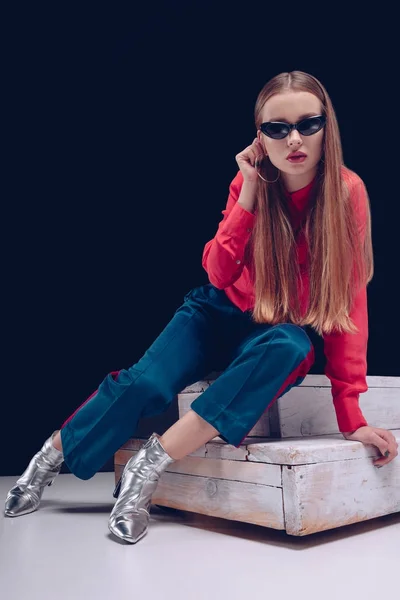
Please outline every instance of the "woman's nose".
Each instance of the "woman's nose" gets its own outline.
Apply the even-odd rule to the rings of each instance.
[[[300,145],[302,142],[300,135],[297,130],[296,131],[295,129],[291,131],[288,137],[288,145],[291,147]]]

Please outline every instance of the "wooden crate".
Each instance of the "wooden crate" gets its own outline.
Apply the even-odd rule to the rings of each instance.
[[[374,447],[346,440],[340,434],[276,440],[248,437],[238,449],[217,437],[189,456],[172,464],[162,475],[152,500],[154,504],[284,530],[290,535],[302,536],[400,511],[400,461],[396,459],[381,469],[374,468],[372,459],[380,454]],[[131,439],[115,454],[115,477],[117,482],[127,461],[137,452],[145,440]],[[400,442],[399,430],[392,431]]]
[[[331,394],[331,385],[329,379],[324,375],[307,375],[301,385],[293,388],[273,404],[264,414],[252,430],[248,433],[248,437],[267,437],[282,438],[301,437],[335,433],[339,432]],[[400,429],[400,377],[385,377],[367,376],[368,391],[360,395],[360,407],[370,425],[387,429]],[[190,408],[192,402],[215,381],[215,377],[197,383],[184,389],[178,396],[179,418],[183,416]]]

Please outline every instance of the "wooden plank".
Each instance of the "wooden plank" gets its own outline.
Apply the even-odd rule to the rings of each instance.
[[[164,472],[161,477],[155,493],[152,497],[152,504],[227,519],[257,524],[263,526],[281,530],[285,528],[284,523],[283,509],[282,488],[264,485],[231,481],[225,481],[219,479]],[[121,478],[123,466],[115,465],[115,484]]]
[[[135,438],[130,438],[121,448],[121,449],[128,450],[128,449],[133,450],[139,450],[145,442],[147,440],[143,439]]]
[[[130,438],[121,448],[121,450],[133,450],[137,451],[143,446],[147,439],[137,438]],[[206,456],[206,445],[202,445],[204,446],[199,447],[196,451],[191,454],[193,456]]]
[[[360,459],[283,468],[283,489],[286,532],[291,535],[302,536],[378,517],[400,511],[400,461],[395,460],[381,469],[377,469],[368,461]]]
[[[262,484],[277,487],[281,487],[281,467],[278,465],[272,465],[260,463],[249,463],[245,462],[188,456],[168,466],[166,472],[171,472],[183,474],[187,474],[211,478]],[[129,459],[138,453],[131,450],[120,450],[115,455],[115,464],[125,466]]]
[[[248,454],[247,445],[250,443],[261,443],[269,440],[269,438],[262,437],[252,438],[245,438],[239,448],[232,445],[228,444],[218,436],[217,436],[188,456],[204,457],[246,461]],[[147,440],[132,438],[125,443],[121,448],[121,450],[139,450]]]
[[[246,460],[264,462],[272,464],[291,465],[297,465],[359,459],[359,458],[368,459],[381,456],[380,452],[373,446],[347,440],[341,435],[330,435],[328,436],[316,436],[304,438],[273,440],[255,444],[250,443],[247,445],[248,455]],[[393,430],[392,432],[396,438],[397,442],[400,443],[400,430]]]
[[[366,377],[367,384],[369,388],[378,387],[380,388],[385,387],[391,387],[400,388],[400,377],[371,376]],[[332,387],[329,378],[325,375],[317,375],[313,374],[311,375],[307,375],[299,387]]]
[[[267,438],[245,438],[239,448],[225,443],[221,438],[216,437],[189,456],[195,456],[227,460],[251,462],[260,462],[268,464],[287,465],[293,465],[310,464],[320,462],[331,462],[341,460],[351,460],[361,458],[371,459],[380,456],[378,449],[371,445],[365,445],[360,442],[346,440],[340,433],[323,436],[310,436],[303,438],[280,439],[276,440]],[[146,440],[131,439],[120,450],[133,449],[138,450]],[[400,444],[400,430],[391,430],[399,444]]]
[[[299,387],[292,389],[277,401],[282,438],[335,433],[339,431],[330,388],[314,387]],[[360,407],[368,423],[372,426],[388,429],[400,429],[400,389],[396,387],[373,387],[359,397]]]
[[[116,485],[122,475],[123,469],[124,468],[122,465],[118,465],[114,464],[115,486]]]
[[[368,388],[372,388],[376,387],[380,388],[385,387],[389,387],[400,388],[400,377],[380,376],[367,376],[366,379]],[[320,374],[308,374],[304,379],[302,383],[297,387],[332,387],[329,379],[326,375]],[[182,390],[182,393],[191,392],[199,392],[205,389],[215,381],[215,379],[208,379],[203,381],[200,381]]]
[[[330,380],[324,375],[307,375],[301,385],[293,388],[276,402],[270,409],[266,411],[248,434],[248,437],[266,437],[270,436],[287,438],[329,434],[339,432],[337,421],[332,399]],[[373,426],[389,429],[400,429],[400,377],[387,377],[367,376],[367,383],[369,388],[366,392],[360,395],[360,406],[368,422]],[[208,382],[200,382],[184,390],[178,397],[179,419],[188,412],[192,403],[208,386]]]
[[[189,386],[188,386],[182,390],[181,394],[183,394],[194,393],[199,394],[206,390],[211,384],[212,382],[201,380]]]
[[[203,477],[164,472],[161,477],[156,490],[152,498],[152,503],[173,508],[226,519],[256,524],[277,529],[284,529],[282,489],[278,487]]]
[[[238,461],[247,461],[248,451],[246,445],[242,444],[238,449],[234,445],[227,444],[219,438],[220,441],[215,440],[209,441],[206,445],[207,458],[226,459]]]

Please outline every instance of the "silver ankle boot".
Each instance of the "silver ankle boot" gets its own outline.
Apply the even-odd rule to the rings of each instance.
[[[127,462],[120,480],[113,495],[118,498],[110,515],[108,526],[110,531],[118,537],[130,543],[135,543],[147,534],[151,499],[162,473],[174,460],[166,452],[160,443],[157,434],[153,433],[138,453]]]
[[[20,516],[34,511],[38,508],[44,488],[51,485],[60,471],[63,460],[63,453],[58,450],[53,446],[52,441],[57,432],[56,430],[46,441],[40,451],[36,453],[30,462],[27,468],[22,475],[17,481],[15,486],[9,491],[6,499],[4,515],[10,517]]]

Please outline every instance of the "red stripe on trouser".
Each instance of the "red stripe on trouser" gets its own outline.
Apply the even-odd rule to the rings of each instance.
[[[298,377],[305,377],[309,371],[315,360],[315,351],[313,345],[306,357],[298,366],[287,378],[279,389],[277,393],[269,404],[264,412],[270,409],[270,408],[274,403],[284,392],[286,388],[295,382]],[[255,425],[255,423],[242,439],[239,444],[234,447],[239,447],[243,443],[244,439],[248,436],[248,434]]]
[[[74,411],[72,415],[67,418],[67,419],[62,425],[60,429],[62,429],[65,425],[69,423],[79,410],[85,405],[97,394],[98,390],[96,389],[78,408]],[[109,372],[113,379],[116,380],[118,375],[120,372],[120,370],[116,371]]]

